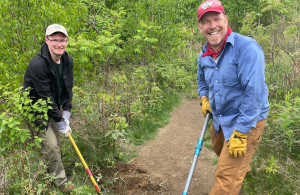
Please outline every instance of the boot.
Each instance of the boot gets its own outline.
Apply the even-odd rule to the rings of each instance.
[[[64,193],[68,193],[69,194],[76,186],[74,184],[70,184],[66,182],[59,187],[60,191]]]

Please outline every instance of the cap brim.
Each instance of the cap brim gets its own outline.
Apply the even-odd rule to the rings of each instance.
[[[49,32],[45,35],[48,36],[49,36],[53,34],[58,32],[62,33],[66,36],[68,37],[68,34],[66,32],[60,31],[55,31],[53,32]]]
[[[204,12],[201,16],[198,21],[199,22],[204,14],[208,12],[214,12],[223,13],[225,12],[218,10],[220,9],[212,9],[208,10],[204,11]]]

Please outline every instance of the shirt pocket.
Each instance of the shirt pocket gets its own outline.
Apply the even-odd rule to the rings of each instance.
[[[213,88],[213,84],[214,72],[214,66],[212,65],[207,65],[203,66],[204,76],[205,74],[205,80],[208,85],[210,89]]]
[[[222,67],[220,72],[221,76],[221,80],[224,86],[232,87],[237,85],[239,84],[238,75],[238,66],[232,62],[228,64],[227,64]]]

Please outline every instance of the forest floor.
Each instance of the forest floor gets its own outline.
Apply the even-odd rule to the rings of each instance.
[[[104,170],[102,174],[110,176],[114,178],[111,186],[108,191],[113,191],[117,195],[121,194],[128,195],[141,195],[145,194],[154,195],[169,195],[182,194],[184,188],[194,155],[196,145],[199,139],[204,120],[199,103],[198,99],[186,100],[172,112],[169,120],[169,124],[159,130],[155,139],[148,141],[145,145],[139,146],[138,156],[128,163],[118,163],[114,169]],[[214,181],[215,166],[213,162],[217,157],[213,151],[203,145],[189,188],[188,195],[208,195]],[[206,142],[210,143],[210,139]]]

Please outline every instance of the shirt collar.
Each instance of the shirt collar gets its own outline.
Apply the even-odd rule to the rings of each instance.
[[[231,44],[234,48],[234,38],[235,34],[233,31],[227,38],[226,43],[231,43]]]

